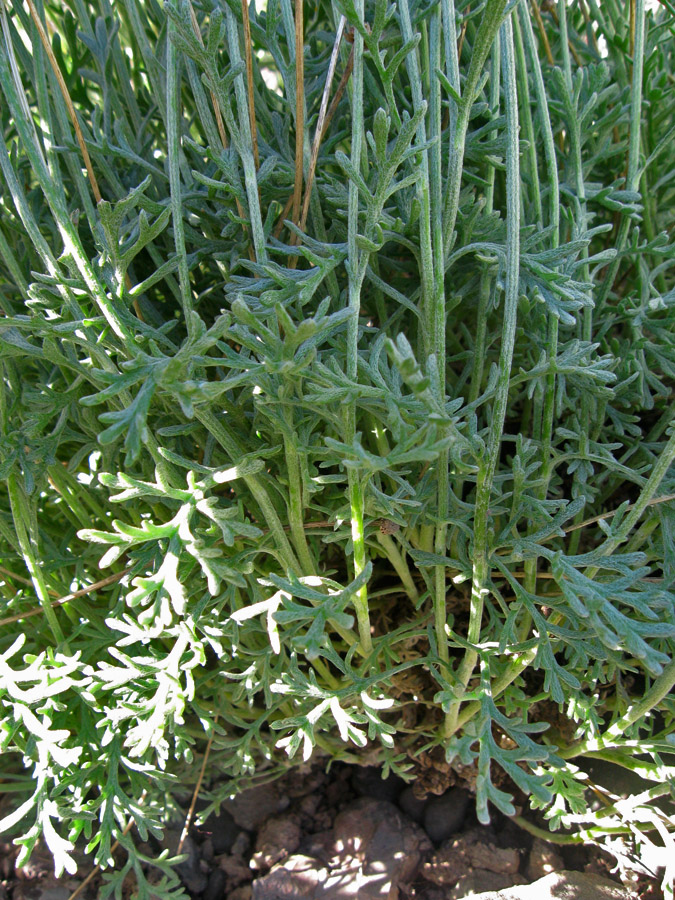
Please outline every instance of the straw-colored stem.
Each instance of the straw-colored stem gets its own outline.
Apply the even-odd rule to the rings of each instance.
[[[260,166],[257,133],[253,77],[253,65],[252,46],[249,11],[248,0],[242,0],[242,14],[244,33],[245,55],[247,78],[249,116],[254,159],[256,170]]]
[[[319,151],[328,109],[328,103],[338,58],[339,50],[344,31],[346,20],[343,15],[339,21],[323,93],[311,153],[307,181],[299,226],[300,230],[304,231],[308,214],[311,194]]]
[[[33,0],[27,0],[30,13],[58,83],[73,126],[83,159],[92,190],[97,203],[101,201],[102,197],[92,165],[75,109],[71,99],[64,79],[59,67],[47,35]]]

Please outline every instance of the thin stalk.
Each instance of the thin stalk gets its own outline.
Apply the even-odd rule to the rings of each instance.
[[[47,84],[47,74],[46,55],[39,38],[31,35],[32,53],[34,63],[35,81],[39,114],[43,122],[43,131],[47,125],[49,137],[45,135],[50,174],[58,182],[60,191],[66,192],[60,173],[60,153],[55,149],[71,141],[72,119],[57,78],[61,75],[54,70],[55,61],[50,63],[49,72],[57,88],[49,94]],[[100,228],[100,223],[92,197],[91,185],[82,175],[82,155],[74,152],[64,154],[64,161],[79,195],[91,233],[96,235]],[[44,7],[41,0],[37,0],[37,8],[41,18],[45,18]]]
[[[210,93],[219,134],[223,149],[228,149],[228,140],[218,102],[215,92],[212,90]],[[202,47],[204,46],[203,40],[198,21],[190,0],[188,0],[188,7],[193,28],[194,33]],[[237,201],[239,214],[243,217],[241,208],[238,199]]]
[[[235,79],[234,83],[236,102],[238,113],[238,138],[236,148],[242,163],[253,240],[257,262],[266,263],[267,255],[255,164],[248,106],[248,99],[243,77],[240,73]],[[230,7],[225,5],[225,17],[230,59],[233,66],[238,66],[241,62],[238,30],[235,18]]]
[[[14,285],[21,294],[24,300],[28,300],[28,284],[16,258],[7,241],[2,231],[0,231],[0,258],[2,258],[12,278]],[[11,315],[12,311],[6,303],[4,297],[0,296],[0,302],[6,315]]]
[[[57,644],[67,646],[64,636],[54,610],[47,586],[39,563],[35,553],[37,549],[37,542],[35,536],[28,536],[32,531],[29,504],[24,492],[18,481],[17,477],[12,471],[7,478],[7,486],[12,517],[16,534],[21,550],[22,555],[41,606],[48,624]]]
[[[341,43],[346,23],[345,17],[341,16],[338,25],[319,111],[312,148],[303,204],[299,225],[300,229],[304,231],[310,204],[312,189],[319,151],[327,115],[329,98],[338,58]]]
[[[296,551],[303,570],[304,575],[314,574],[316,570],[316,564],[309,549],[305,531],[302,481],[298,451],[294,437],[284,437],[285,456],[288,478],[289,503],[288,508],[290,529]]]
[[[578,211],[578,232],[583,235],[586,231],[588,222],[580,134],[576,105],[573,100],[574,94],[567,24],[567,6],[565,0],[559,0],[558,4],[564,77],[569,98],[568,109],[568,129],[570,141],[570,153],[575,182],[576,204]],[[579,438],[580,451],[584,456],[589,454],[589,439],[591,427],[591,399],[588,392],[583,392],[581,399],[581,426]],[[591,342],[593,333],[593,306],[584,307],[579,337],[586,342]],[[569,549],[571,555],[577,552],[581,533],[576,533],[571,539]],[[589,266],[585,264],[580,271],[584,282],[590,282]],[[581,253],[583,257],[588,257],[588,250],[586,246]],[[583,517],[583,509],[578,512],[578,518]]]
[[[444,331],[444,302],[442,287],[443,269],[439,272],[440,284],[435,272],[431,228],[431,196],[429,151],[425,149],[421,151],[419,165],[422,173],[416,184],[417,199],[420,205],[419,225],[420,243],[420,274],[422,289],[422,322],[423,354],[425,358],[438,353],[440,337],[438,330]],[[414,110],[419,109],[424,103],[418,55],[416,49],[406,57]],[[404,42],[412,41],[413,35],[408,0],[402,0],[399,4],[402,37]],[[422,147],[427,143],[426,122],[422,119],[417,129],[417,141]],[[437,78],[433,77],[434,91],[440,111],[440,92]],[[437,125],[440,138],[440,120],[436,123],[436,111],[432,108],[432,129]],[[440,196],[440,169],[435,175],[435,183]],[[438,235],[442,226],[439,221]]]
[[[133,334],[114,305],[104,287],[97,278],[80,242],[79,237],[66,208],[63,195],[54,183],[49,173],[40,147],[34,143],[34,131],[31,121],[26,118],[16,85],[11,75],[5,51],[0,48],[0,83],[13,118],[15,127],[24,150],[47,201],[64,245],[64,251],[70,255],[95,303],[115,334],[128,348],[137,347]],[[36,242],[36,247],[47,247],[41,234]],[[12,178],[6,170],[5,176]]]
[[[480,281],[475,340],[469,396],[469,401],[474,402],[480,394],[485,364],[488,307],[491,295],[492,276],[488,271],[483,270]],[[493,47],[490,81],[490,110],[492,119],[499,115],[500,85],[500,47],[499,34],[497,34]],[[485,209],[488,216],[493,210],[494,201],[495,169],[493,165],[489,165],[486,177],[487,183],[485,195]],[[491,132],[488,138],[495,133]]]
[[[446,185],[443,218],[444,256],[447,260],[454,241],[454,231],[458,212],[466,137],[471,111],[485,63],[503,18],[506,0],[488,0],[483,13],[475,42],[458,113],[455,131],[451,136],[449,152],[449,172]]]
[[[553,66],[555,63],[541,13],[537,0],[531,0],[532,4],[533,13],[535,17],[549,65]]]
[[[247,475],[242,478],[259,506],[272,535],[275,540],[277,548],[288,570],[297,575],[302,575],[302,568],[298,561],[285,533],[279,517],[261,480],[255,475]],[[217,419],[211,411],[197,407],[195,411],[195,417],[199,419],[224,450],[235,465],[245,453],[236,439],[225,425]]]
[[[219,140],[214,136],[212,124],[204,108],[204,114],[201,116],[208,142],[214,152],[219,155],[221,148],[227,150],[229,142],[216,92],[211,88],[210,96],[216,122]],[[187,70],[196,104],[200,106],[202,90],[201,83],[197,69],[193,61],[189,59]],[[197,18],[192,5],[188,0],[188,8],[194,33],[202,47],[205,46]],[[239,219],[245,220],[246,214],[238,195],[235,199]],[[247,252],[250,260],[255,262],[255,250],[248,241]],[[249,230],[244,226],[245,234]]]
[[[458,96],[461,94],[459,66],[459,59],[456,29],[456,13],[454,0],[442,0],[441,4],[445,57],[445,74],[450,84]],[[450,144],[453,144],[458,113],[458,106],[456,100],[451,97],[449,101],[449,132]]]
[[[508,401],[509,383],[515,340],[518,301],[520,209],[519,124],[512,22],[510,15],[501,27],[501,41],[506,120],[506,267],[504,301],[504,316],[498,378],[485,460],[480,464],[477,479],[474,526],[473,568],[470,615],[467,639],[471,645],[479,644],[483,616],[484,600],[490,589],[489,538],[489,506],[493,481],[500,452],[503,429]],[[461,692],[465,691],[474,670],[478,656],[477,651],[468,648],[458,669],[457,678]],[[450,733],[455,732],[461,699],[460,695],[450,708],[448,727]]]
[[[110,575],[87,587],[70,593],[56,599],[49,601],[49,605],[54,609],[62,605],[80,597],[88,596],[92,594],[97,590],[115,583],[120,580],[131,571],[131,566],[119,572],[112,575]],[[34,616],[43,614],[45,610],[44,604],[39,607],[18,613],[6,618],[0,619],[0,626],[2,626],[26,619]],[[11,576],[32,585],[34,583],[13,575]],[[56,592],[50,590],[47,594],[55,596]]]
[[[347,377],[356,382],[358,363],[358,331],[361,288],[363,279],[361,255],[357,244],[359,203],[359,191],[354,181],[350,179],[348,199],[348,250],[349,266],[348,303],[351,314],[347,328]],[[354,61],[352,77],[352,117],[351,162],[356,172],[361,170],[363,127],[363,62],[364,44],[362,36],[355,30],[353,43]],[[363,571],[367,563],[364,526],[364,502],[363,485],[360,474],[350,467],[348,471],[348,486],[351,514],[351,529],[355,578]],[[354,597],[361,647],[367,656],[372,650],[372,642],[368,604],[367,585],[363,585]],[[345,407],[344,416],[345,441],[349,444],[353,442],[356,432],[356,406],[354,400]],[[356,13],[362,18],[364,14],[364,0],[355,0]]]
[[[534,79],[534,86],[543,145],[549,189],[549,226],[551,230],[551,245],[554,250],[560,244],[560,190],[554,136],[549,113],[547,96],[530,16],[525,8],[520,7],[524,38]],[[553,471],[554,459],[552,452],[553,426],[555,407],[556,382],[555,363],[558,351],[559,319],[552,311],[548,317],[546,352],[549,368],[545,383],[540,437],[541,441],[542,474],[538,492],[539,499],[546,499]],[[537,559],[525,561],[526,590],[536,594]],[[521,637],[529,626],[529,615],[521,626]]]
[[[630,726],[641,720],[669,694],[675,685],[675,659],[664,668],[661,675],[656,678],[651,687],[640,700],[632,704],[627,712],[610,726],[604,734],[597,738],[589,739],[562,749],[556,752],[564,759],[571,759],[588,752],[592,752],[612,747]]]
[[[652,505],[654,496],[662,481],[675,461],[675,428],[671,434],[668,442],[662,451],[647,482],[642,489],[640,495],[624,519],[615,536],[607,540],[602,546],[602,556],[611,555],[616,548],[627,539],[648,506]]]
[[[91,186],[97,203],[102,199],[100,191],[76,113],[66,85],[38,12],[32,0],[27,0],[29,10],[42,44],[53,70],[70,116]]]
[[[176,26],[171,17],[168,22],[167,60],[166,64],[167,74],[167,136],[169,176],[174,240],[178,262],[179,283],[182,306],[188,337],[192,335],[194,328],[192,317],[192,299],[184,233],[179,160],[180,146],[180,78],[181,62],[175,45],[171,38]]]
[[[441,68],[441,11],[437,8],[433,13],[430,24],[430,75],[431,79],[430,100],[430,139],[434,142],[430,151],[429,186],[434,281],[433,304],[433,355],[437,377],[436,393],[438,402],[444,406],[446,394],[446,326],[445,269],[443,261],[443,185],[441,152],[442,118],[440,82],[434,73]],[[449,449],[445,448],[439,455],[437,462],[437,522],[434,540],[434,552],[441,556],[446,555],[449,511]],[[438,654],[441,661],[448,670],[449,652],[447,638],[446,565],[437,565],[434,570],[434,590],[433,594],[434,624]]]
[[[638,191],[640,170],[639,164],[641,135],[640,130],[642,112],[643,76],[645,45],[645,0],[636,0],[635,9],[635,44],[634,48],[629,128],[629,146],[626,185],[626,190]],[[608,266],[607,273],[599,290],[596,306],[600,310],[606,301],[615,281],[632,221],[627,214],[622,219],[616,242],[617,255]]]
[[[137,134],[143,128],[143,120],[131,81],[127,58],[121,49],[118,31],[112,49],[113,60],[118,76],[118,82],[131,118],[131,125]],[[101,9],[104,17],[113,17],[114,12],[109,0],[102,0]]]
[[[523,135],[528,145],[527,152],[536,223],[539,228],[543,228],[543,214],[537,158],[537,152],[530,101],[528,70],[526,63],[521,30],[517,14],[513,17],[514,41],[516,52],[518,83],[518,89],[521,100],[521,111]]]
[[[297,225],[300,220],[303,186],[304,150],[304,106],[305,102],[304,93],[304,25],[303,10],[304,0],[295,0],[295,138],[295,175],[292,216],[294,221]]]
[[[156,55],[156,48],[151,45],[145,30],[146,18],[145,22],[140,14],[143,9],[136,0],[123,0],[126,11],[129,18],[129,26],[138,44],[145,67],[145,74],[148,80],[151,95],[157,105],[160,114],[166,127],[166,74]],[[87,19],[86,14],[82,19]]]
[[[242,15],[243,23],[248,95],[248,106],[254,161],[257,170],[260,164],[259,159],[255,106],[253,72],[253,61],[251,31],[250,27],[249,4],[248,0],[241,0],[242,4]]]
[[[398,575],[405,590],[412,603],[417,604],[419,600],[419,593],[414,583],[408,566],[403,555],[399,550],[393,538],[389,535],[378,533],[376,537],[391,564]],[[443,642],[447,647],[447,641],[444,633],[443,638]]]
[[[441,64],[441,13],[438,8],[432,13],[429,36],[430,76],[430,139],[435,142],[430,150],[423,149],[420,160],[421,176],[417,182],[417,196],[420,206],[419,226],[420,236],[420,272],[422,288],[422,348],[424,356],[430,360],[436,376],[434,388],[438,402],[443,406],[445,397],[445,304],[443,250],[443,214],[441,158],[441,100],[440,83],[435,74]],[[446,552],[449,480],[448,469],[450,452],[446,449],[441,452],[437,461],[437,524],[434,537],[434,551],[440,555]],[[444,565],[435,566],[433,603],[436,638],[440,660],[446,664],[449,659],[446,630],[447,621],[446,598],[446,571]],[[422,81],[417,48],[406,57],[414,109],[419,109],[423,104]],[[408,0],[399,2],[402,37],[405,43],[413,39]],[[426,124],[423,118],[417,128],[417,143],[424,148],[427,142]]]

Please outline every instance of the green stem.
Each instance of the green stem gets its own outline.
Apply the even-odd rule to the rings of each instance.
[[[514,30],[514,41],[517,65],[518,89],[521,100],[521,111],[523,135],[527,143],[527,158],[534,204],[536,223],[539,228],[543,228],[543,213],[537,159],[537,152],[530,101],[529,81],[522,36],[517,13],[512,19]]]
[[[472,370],[469,397],[469,402],[474,402],[480,394],[485,364],[488,308],[491,295],[492,276],[485,268],[481,274]],[[497,34],[493,47],[490,81],[490,113],[492,118],[497,118],[499,114],[500,82],[500,49],[499,34]],[[490,163],[486,177],[487,183],[485,199],[485,208],[487,216],[493,212],[494,204],[495,168]],[[493,136],[495,132],[490,132],[488,138]]]
[[[239,74],[235,79],[234,84],[238,115],[238,129],[231,131],[233,141],[242,162],[252,235],[257,262],[261,264],[267,262],[267,255],[254,156],[252,149],[252,138],[248,105],[248,96],[243,74]],[[225,4],[225,15],[231,64],[236,67],[242,62],[239,41],[239,32],[235,18],[229,6]]]
[[[560,190],[554,136],[549,113],[547,96],[530,16],[526,9],[521,6],[520,11],[522,20],[524,42],[527,48],[533,76],[538,115],[540,121],[547,175],[550,189],[549,224],[552,230],[551,245],[554,249],[559,246],[560,234]],[[542,500],[546,499],[551,478],[553,473],[554,459],[552,452],[553,426],[555,407],[556,381],[555,363],[557,358],[559,322],[557,315],[551,312],[548,317],[546,352],[549,369],[545,380],[541,432],[541,449],[542,471],[538,497]],[[525,561],[526,580],[524,586],[531,593],[536,593],[537,569],[537,559]],[[529,615],[521,624],[521,638],[529,629]]]
[[[622,543],[627,540],[630,533],[637,523],[653,498],[662,481],[675,461],[675,430],[674,428],[668,442],[662,451],[647,482],[642,489],[640,495],[627,515],[615,536],[608,539],[602,548],[602,556],[609,556]]]
[[[664,668],[661,675],[657,677],[652,686],[640,700],[632,704],[627,712],[609,727],[605,733],[599,737],[587,740],[558,751],[558,755],[565,759],[572,759],[585,753],[609,748],[614,746],[623,733],[632,725],[641,720],[667,696],[675,685],[675,659]]]
[[[180,147],[180,59],[171,36],[176,27],[173,19],[169,16],[168,24],[167,59],[166,65],[167,73],[167,136],[169,176],[174,240],[178,262],[179,285],[184,318],[188,336],[191,337],[194,331],[194,324],[192,318],[192,300],[184,234],[179,161]]]
[[[645,44],[645,0],[636,0],[635,17],[635,38],[630,108],[629,143],[626,190],[637,191],[639,186],[640,127],[642,113],[643,75]],[[617,256],[610,264],[600,289],[596,305],[598,309],[602,308],[614,284],[632,221],[627,214],[622,219],[616,243]]]
[[[506,4],[504,0],[488,0],[482,16],[475,42],[458,112],[455,130],[451,137],[449,152],[449,172],[446,186],[443,219],[444,259],[450,254],[454,240],[454,231],[458,212],[466,137],[472,108],[485,63],[490,52],[502,20]]]
[[[441,99],[440,82],[434,73],[441,68],[441,11],[437,8],[431,18],[430,31],[430,75],[431,79],[430,100],[430,139],[435,142],[430,150],[429,189],[430,206],[429,213],[432,235],[433,291],[432,315],[426,329],[431,328],[433,339],[432,349],[437,379],[435,389],[438,402],[443,406],[446,399],[446,305],[444,276],[443,213],[441,143]],[[441,556],[446,555],[449,506],[449,451],[446,447],[439,455],[437,462],[437,522],[434,540],[434,552]],[[446,565],[439,565],[434,567],[434,589],[433,593],[434,625],[439,658],[448,668],[449,652],[447,637],[446,576]],[[418,133],[418,139],[423,140],[426,136],[423,130]],[[413,66],[410,74],[413,78],[416,72]]]
[[[267,524],[275,540],[277,548],[288,570],[299,576],[302,572],[302,567],[298,561],[287,537],[280,519],[263,484],[256,475],[246,475],[243,479],[260,508]],[[234,464],[240,461],[244,452],[236,439],[230,433],[226,426],[221,423],[211,411],[197,407],[194,414],[202,423],[226,452]]]
[[[420,205],[419,225],[420,245],[420,273],[422,292],[422,349],[425,358],[438,353],[441,336],[437,333],[444,330],[443,268],[439,271],[440,285],[435,271],[431,227],[431,193],[429,151],[425,148],[420,155],[419,164],[421,175],[416,184],[417,199]],[[423,107],[422,78],[418,61],[418,55],[416,47],[406,58],[414,110]],[[437,131],[440,138],[440,93],[438,81],[434,74],[432,82],[432,98],[431,109],[432,129]],[[408,0],[399,1],[402,38],[404,42],[412,41],[413,35]],[[440,199],[441,190],[440,179],[440,146],[438,145],[438,154],[434,154],[433,163],[434,185]],[[425,121],[422,117],[417,128],[416,138],[419,145],[425,147],[427,140]],[[442,228],[440,220],[434,231],[436,240],[442,240]],[[440,47],[437,33],[435,33],[436,54],[440,64]],[[432,18],[435,25],[438,13]]]
[[[309,549],[304,528],[303,503],[302,482],[299,458],[295,439],[289,436],[284,437],[285,456],[288,475],[289,505],[289,521],[291,533],[297,554],[305,575],[314,574],[317,569],[316,564]]]
[[[37,596],[55,640],[57,644],[67,646],[65,639],[52,604],[48,589],[34,550],[37,549],[37,536],[31,539],[29,532],[34,531],[31,527],[31,516],[27,498],[14,473],[10,473],[7,479],[7,486],[12,516],[17,537],[23,558],[34,586]]]
[[[348,201],[348,247],[349,269],[348,304],[351,313],[347,328],[347,377],[356,382],[358,366],[358,329],[364,268],[357,243],[359,208],[359,191],[355,182],[350,179]],[[351,162],[356,172],[361,172],[361,163],[363,128],[363,60],[364,46],[363,37],[355,29],[354,36],[354,60],[352,76],[352,125]],[[367,563],[364,524],[364,501],[362,476],[350,467],[348,471],[348,486],[351,515],[351,529],[355,578],[363,571]],[[354,600],[362,651],[367,655],[372,651],[371,629],[368,602],[367,585],[363,585],[356,593]],[[356,406],[353,400],[346,406],[344,414],[344,426],[346,443],[352,444],[356,434]],[[356,0],[355,6],[357,14],[363,20],[364,10],[364,0]]]
[[[469,625],[467,639],[471,645],[479,644],[485,597],[490,591],[489,540],[489,506],[493,481],[499,456],[508,399],[510,377],[516,332],[519,274],[520,187],[517,95],[512,25],[510,16],[501,28],[502,56],[506,117],[507,152],[506,159],[506,267],[503,326],[498,379],[488,441],[487,458],[480,466],[477,480],[474,526],[473,571]],[[467,649],[457,674],[462,693],[466,689],[475,667],[478,655],[476,650]],[[455,732],[461,697],[451,707],[449,715],[449,731]]]
[[[398,575],[405,590],[408,596],[416,606],[419,599],[419,594],[413,580],[408,566],[403,555],[399,550],[391,536],[378,533],[376,536],[379,544],[381,545],[389,561]],[[444,643],[448,643],[444,634]]]

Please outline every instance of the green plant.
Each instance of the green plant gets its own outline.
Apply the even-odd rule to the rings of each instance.
[[[675,485],[673,172],[668,153],[675,123],[674,11],[668,2],[654,14],[634,0],[629,17],[615,0],[554,4],[409,0],[324,0],[311,4],[171,0],[31,0],[0,5],[0,166],[4,188],[0,205],[0,474],[2,790],[9,803],[2,826],[17,829],[22,861],[43,836],[60,871],[73,869],[72,848],[81,839],[99,866],[111,867],[113,841],[120,840],[128,861],[106,877],[105,895],[121,896],[123,878],[133,868],[140,897],[174,895],[179,884],[166,856],[151,884],[127,826],[158,835],[211,739],[210,809],[237,788],[273,777],[302,757],[373,761],[410,778],[420,753],[436,754],[474,781],[480,820],[492,804],[511,816],[524,792],[565,840],[600,840],[617,832],[671,843],[672,821],[651,800],[672,791]],[[593,756],[633,770],[654,784],[643,794],[589,812],[582,761]]]

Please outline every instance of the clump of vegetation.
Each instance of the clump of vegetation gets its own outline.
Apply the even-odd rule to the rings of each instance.
[[[267,0],[266,4],[218,0],[28,0],[0,6],[0,173],[0,476],[2,827],[15,830],[24,862],[40,837],[51,847],[57,871],[72,870],[76,842],[107,872],[104,894],[120,895],[125,874],[133,867],[140,897],[176,895],[178,882],[166,857],[151,885],[127,825],[157,836],[210,751],[205,793],[212,807],[236,789],[267,780],[309,756],[373,763],[412,779],[420,756],[473,785],[480,821],[495,807],[512,816],[527,794],[562,840],[598,840],[620,832],[670,845],[673,820],[651,802],[672,791],[675,594],[675,431],[673,425],[675,267],[673,167],[675,10],[588,0],[572,4],[452,0]],[[584,759],[601,758],[643,776],[644,793],[590,809]],[[127,862],[111,872],[113,841],[122,843]]]

